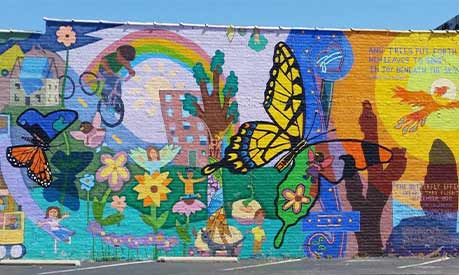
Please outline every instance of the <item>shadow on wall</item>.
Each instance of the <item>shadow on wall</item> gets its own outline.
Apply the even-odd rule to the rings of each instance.
[[[458,181],[456,161],[452,152],[448,146],[440,139],[436,139],[433,143],[429,155],[429,163],[426,174],[424,183],[421,188],[421,206],[424,212],[424,216],[412,217],[404,219],[394,228],[390,237],[387,243],[387,253],[393,255],[401,256],[420,255],[426,255],[434,252],[438,252],[442,254],[454,255],[458,254],[459,235],[456,230],[458,203]]]

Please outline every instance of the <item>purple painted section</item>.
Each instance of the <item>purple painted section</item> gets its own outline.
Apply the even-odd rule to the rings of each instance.
[[[0,166],[2,174],[9,191],[15,200],[17,204],[21,206],[26,216],[29,220],[35,224],[39,221],[44,219],[45,213],[33,199],[29,190],[23,178],[19,168],[15,168],[10,166],[9,162],[7,161],[5,152],[7,147],[11,146],[11,142],[8,136],[4,135],[0,135]],[[44,231],[51,235],[55,240],[59,240],[56,235],[51,232],[48,227],[39,227]]]

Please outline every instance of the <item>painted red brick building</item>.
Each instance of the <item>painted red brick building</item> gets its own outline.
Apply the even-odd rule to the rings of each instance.
[[[193,116],[188,112],[184,110],[182,102],[186,93],[192,94],[200,99],[200,91],[186,90],[162,90],[159,92],[161,109],[167,136],[168,143],[179,145],[183,148],[174,160],[175,165],[184,165],[192,167],[204,167],[208,162],[208,157],[207,153],[208,149],[208,140],[206,126],[199,118]]]

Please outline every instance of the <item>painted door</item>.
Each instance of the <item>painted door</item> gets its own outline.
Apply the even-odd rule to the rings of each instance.
[[[191,167],[197,167],[197,158],[196,151],[189,151],[188,160],[190,168]]]

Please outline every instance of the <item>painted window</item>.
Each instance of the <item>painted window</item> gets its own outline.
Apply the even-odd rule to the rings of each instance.
[[[199,137],[200,145],[206,145],[207,143],[207,136],[201,136]]]
[[[173,137],[172,138],[173,143],[179,143],[179,138],[175,136]]]
[[[169,107],[167,110],[167,113],[168,117],[173,117],[174,113],[172,108]]]
[[[185,140],[186,140],[187,143],[192,143],[194,139],[193,136],[186,136]]]
[[[191,124],[189,122],[185,121],[184,123],[183,121],[183,129],[188,130],[191,128]]]
[[[172,100],[172,95],[168,94],[165,96],[165,101],[167,102],[171,102]]]

